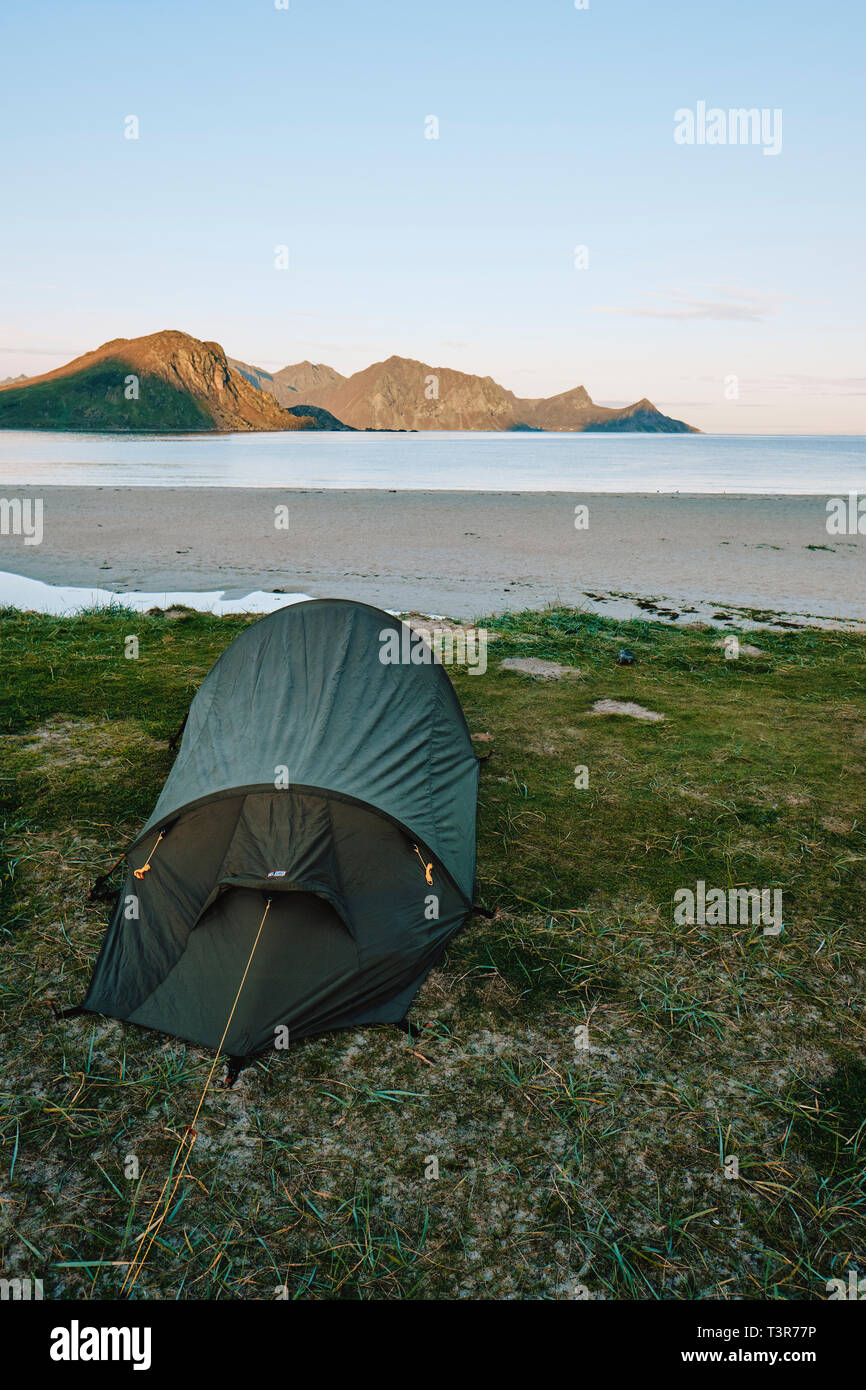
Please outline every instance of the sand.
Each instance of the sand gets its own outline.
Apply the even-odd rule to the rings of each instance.
[[[619,617],[643,613],[673,621],[724,621],[749,609],[781,614],[784,621],[866,622],[866,536],[828,536],[824,498],[622,494],[496,493],[164,488],[5,488],[5,498],[43,498],[43,541],[30,546],[18,535],[0,535],[0,569],[55,584],[98,587],[116,592],[221,590],[234,599],[254,590],[350,597],[391,609],[446,615],[468,621],[489,614],[562,602]],[[588,506],[588,529],[575,529],[575,505]],[[288,529],[277,528],[275,509],[288,507]]]

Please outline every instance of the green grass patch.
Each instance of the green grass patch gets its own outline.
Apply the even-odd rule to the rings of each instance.
[[[864,948],[866,637],[816,630],[741,633],[762,655],[726,660],[717,631],[613,620],[556,608],[491,619],[487,674],[452,673],[472,731],[494,735],[494,754],[483,766],[479,798],[477,898],[494,916],[473,918],[425,984],[413,1011],[420,1031],[409,1040],[393,1029],[347,1030],[258,1061],[235,1089],[210,1092],[189,1176],[148,1259],[138,1293],[173,1298],[468,1298],[820,1298],[839,1271],[866,1267]],[[147,819],[173,760],[167,744],[212,662],[250,619],[99,611],[68,619],[0,612],[0,825],[0,1021],[5,1066],[0,1091],[0,1269],[5,1277],[43,1277],[47,1298],[114,1297],[210,1064],[204,1051],[106,1019],[58,1020],[50,1008],[80,1001],[105,929],[105,910],[86,891]],[[753,922],[726,926],[675,921],[675,894],[702,879],[709,887],[782,889],[785,928],[775,937]],[[537,657],[580,669],[575,679],[539,681],[499,668],[504,656]],[[631,701],[665,716],[656,723],[594,712],[596,700]],[[621,646],[635,652],[635,666],[616,665]],[[126,636],[136,634],[140,656],[126,659]]]

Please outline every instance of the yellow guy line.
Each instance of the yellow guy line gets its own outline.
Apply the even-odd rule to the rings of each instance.
[[[271,903],[269,898],[263,915],[227,1021],[210,1070],[191,1122],[187,1127],[174,1154],[163,1188],[154,1206],[150,1219],[140,1237],[121,1289],[126,1289],[129,1296],[148,1255],[149,1251],[167,1216],[184,1175],[197,1136],[195,1125],[220,1058],[221,1051],[235,1012]],[[174,1166],[183,1147],[188,1142],[188,1147],[179,1172],[166,1198],[162,1213],[157,1221],[156,1214],[170,1181]],[[150,1232],[150,1239],[142,1252],[142,1245]]]

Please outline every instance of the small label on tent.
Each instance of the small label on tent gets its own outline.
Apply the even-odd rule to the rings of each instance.
[[[277,878],[286,876],[287,871],[283,870],[277,870],[273,871],[269,871],[267,875],[268,878]]]

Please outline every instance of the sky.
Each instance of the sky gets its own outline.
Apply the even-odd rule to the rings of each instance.
[[[732,433],[866,433],[866,286],[862,266],[866,204],[862,3],[734,0],[718,4],[551,0],[149,0],[144,4],[45,0],[6,8],[0,24],[0,378],[46,371],[108,340],[175,328],[223,345],[228,354],[271,370],[309,357],[348,374],[394,354],[492,377],[522,396],[545,396],[583,384],[597,402],[619,406],[647,396],[661,409],[709,431]],[[745,143],[726,113],[742,108],[765,112],[765,132]],[[709,115],[700,141],[699,103]]]

